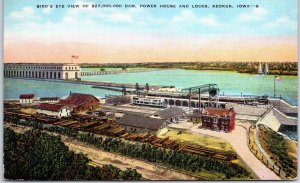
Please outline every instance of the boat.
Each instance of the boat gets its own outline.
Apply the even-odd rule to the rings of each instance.
[[[269,74],[269,66],[267,62],[265,65],[265,74]]]
[[[261,63],[259,64],[258,73],[259,75],[263,75],[264,74],[262,68],[262,64]]]

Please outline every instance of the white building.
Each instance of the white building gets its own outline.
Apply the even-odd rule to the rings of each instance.
[[[20,100],[20,104],[32,104],[33,103],[35,98],[34,95],[35,94],[21,94],[19,98]]]
[[[32,78],[53,79],[66,79],[64,80],[73,79],[79,79],[80,77],[80,66],[76,64],[50,63],[45,64],[43,63],[39,64],[31,63],[7,63],[5,64],[4,65],[4,76],[7,77],[11,77]]]
[[[59,97],[41,97],[40,99],[39,97],[39,102],[42,103],[55,103],[59,101]]]
[[[165,99],[160,98],[156,98],[144,97],[140,98],[142,97],[133,97],[133,101],[132,103],[136,105],[150,106],[155,107],[167,107],[167,103],[163,100]]]
[[[42,103],[38,106],[37,113],[39,114],[43,114],[56,117],[58,118],[71,116],[70,115],[72,109],[66,106],[58,104],[54,104]]]

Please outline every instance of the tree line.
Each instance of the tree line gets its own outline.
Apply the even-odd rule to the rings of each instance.
[[[18,180],[139,180],[143,177],[134,169],[129,168],[123,171],[118,168],[111,165],[105,165],[102,167],[94,167],[88,164],[90,160],[82,153],[77,154],[72,151],[69,151],[68,147],[62,142],[60,136],[54,136],[44,133],[37,129],[31,130],[24,133],[15,133],[12,129],[6,128],[4,130],[4,175],[5,179]]]
[[[214,159],[209,157],[201,156],[193,154],[186,152],[166,149],[147,144],[122,140],[118,138],[105,137],[97,136],[94,134],[86,132],[82,132],[72,128],[57,126],[50,125],[46,125],[42,128],[45,130],[57,133],[64,135],[70,136],[88,144],[96,147],[105,151],[118,153],[135,158],[137,158],[164,165],[177,169],[186,171],[194,173],[198,173],[205,170],[213,172],[217,172],[221,173],[225,175],[227,179],[234,177],[248,177],[250,176],[249,172],[242,167],[234,163]],[[19,120],[18,124],[36,127],[40,127],[39,122],[34,121],[26,122],[20,122]]]
[[[217,61],[215,62],[173,62],[163,63],[159,62],[155,63],[156,62],[148,63],[124,63],[102,64],[82,64],[81,67],[100,67],[123,68],[132,68],[136,67],[153,68],[177,68],[184,69],[207,70],[218,70],[235,71],[243,73],[251,73],[256,74],[258,71],[258,67],[260,62],[239,62],[221,61]],[[287,75],[297,75],[298,67],[297,62],[268,62],[270,74]],[[264,66],[265,63],[266,62],[261,62]]]

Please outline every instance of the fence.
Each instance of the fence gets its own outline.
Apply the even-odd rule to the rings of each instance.
[[[277,166],[275,162],[273,162],[262,147],[258,138],[257,131],[257,126],[251,126],[247,131],[247,133],[248,143],[247,143],[250,150],[264,165],[270,169],[275,173],[282,178],[287,179],[287,174],[283,171],[281,167]],[[254,129],[254,142],[251,142],[250,135],[251,127],[253,131]],[[257,148],[258,149],[254,149],[254,143]]]

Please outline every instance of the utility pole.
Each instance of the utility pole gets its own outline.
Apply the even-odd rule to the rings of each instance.
[[[198,95],[199,103],[199,112],[197,113],[201,113],[201,88],[197,89],[200,91],[198,91],[199,97]]]
[[[274,99],[276,96],[275,89],[275,85],[277,76],[274,76]]]
[[[192,96],[191,92],[191,88],[189,88],[189,102],[188,106],[189,104],[189,108],[190,110],[191,102],[191,94]]]

